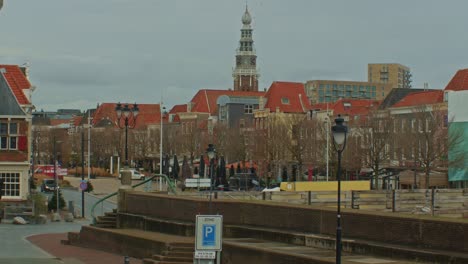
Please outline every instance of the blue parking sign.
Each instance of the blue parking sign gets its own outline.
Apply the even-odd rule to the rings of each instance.
[[[196,251],[222,251],[222,234],[223,230],[222,221],[223,218],[222,215],[197,215],[196,218],[195,241],[195,247]]]
[[[203,224],[202,230],[203,234],[202,239],[202,245],[205,246],[215,246],[216,232],[216,225],[214,224]]]

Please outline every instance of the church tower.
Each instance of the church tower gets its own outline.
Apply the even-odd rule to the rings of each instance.
[[[239,43],[239,47],[236,53],[236,63],[235,67],[233,71],[234,85],[234,91],[258,91],[258,80],[259,76],[256,65],[256,58],[252,35],[253,30],[251,26],[252,19],[247,7],[246,5],[246,9],[242,19],[243,26],[241,30],[241,37]]]

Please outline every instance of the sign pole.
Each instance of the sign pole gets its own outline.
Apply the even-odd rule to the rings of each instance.
[[[222,238],[222,232],[223,228],[222,225],[223,219],[222,215],[197,215],[196,219],[195,252],[194,257],[197,261],[196,263],[203,264],[214,264],[216,259],[217,264],[221,264]]]

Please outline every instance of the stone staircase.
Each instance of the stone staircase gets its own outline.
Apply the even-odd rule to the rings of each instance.
[[[161,255],[153,255],[151,259],[147,258],[143,259],[143,264],[189,264],[193,263],[194,247],[193,243],[171,243],[167,246],[166,250],[161,253]]]
[[[98,216],[96,220],[96,224],[94,226],[102,228],[116,228],[117,226],[117,212],[115,208],[112,212],[106,212],[104,216]]]

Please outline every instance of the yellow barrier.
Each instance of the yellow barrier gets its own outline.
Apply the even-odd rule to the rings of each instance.
[[[337,185],[338,187],[337,181],[321,181],[309,182],[282,182],[279,188],[283,191],[337,191]],[[341,191],[360,190],[370,190],[370,181],[341,181]]]

